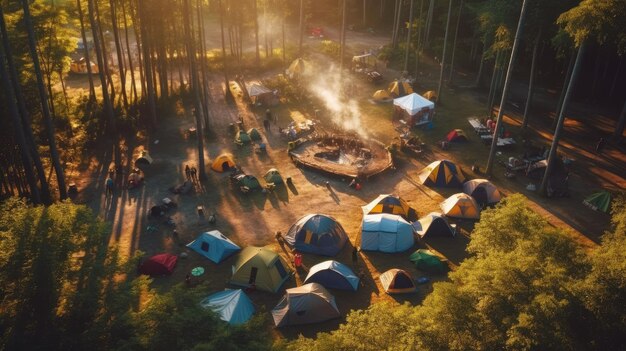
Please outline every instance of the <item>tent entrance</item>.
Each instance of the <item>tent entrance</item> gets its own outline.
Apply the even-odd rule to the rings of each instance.
[[[227,161],[222,163],[222,168],[224,171],[228,171],[230,169],[229,164]]]
[[[281,260],[277,260],[275,265],[279,274],[281,278],[285,278],[283,277],[287,276],[287,272],[284,267],[280,261]]]
[[[207,242],[202,242],[201,246],[201,250],[207,252],[209,251],[209,243]]]
[[[486,190],[484,187],[478,187],[473,191],[472,195],[475,199],[480,205],[484,205],[488,203],[488,198]]]
[[[256,267],[252,267],[248,284],[255,284],[258,271],[258,268]]]
[[[414,285],[411,279],[405,275],[403,274],[398,274],[395,279],[393,286],[394,289],[397,289],[412,288]]]

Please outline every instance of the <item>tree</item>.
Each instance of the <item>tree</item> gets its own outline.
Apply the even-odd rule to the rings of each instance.
[[[443,49],[442,58],[440,64],[441,64],[439,81],[437,91],[438,96],[437,99],[437,103],[441,102],[442,91],[443,85],[443,78],[445,66],[446,51],[448,35],[450,20],[452,8],[452,0],[449,0],[448,12],[445,30]]]
[[[28,42],[36,78],[40,102],[42,106],[43,118],[47,133],[51,159],[55,172],[59,189],[60,200],[67,198],[67,190],[64,171],[61,165],[58,150],[56,144],[56,139],[55,130],[49,106],[49,102],[44,83],[38,55],[35,34],[30,12],[28,0],[21,0],[24,16],[25,24],[28,35]]]
[[[414,0],[410,0],[410,7],[407,38],[405,52],[405,58],[403,71],[408,73],[408,65],[410,46],[411,35],[411,31],[413,24],[413,6]]]
[[[520,39],[522,26],[524,22],[525,13],[527,8],[527,0],[523,0],[521,11],[513,45],[511,53],[510,62],[508,66],[503,90],[496,120],[496,125],[492,140],[492,142],[485,174],[490,175],[491,173],[500,132],[502,124],[503,114],[508,94],[508,90],[512,77],[512,73],[515,66],[515,59]]]

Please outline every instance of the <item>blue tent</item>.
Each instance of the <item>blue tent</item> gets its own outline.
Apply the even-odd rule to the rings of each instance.
[[[312,283],[318,283],[327,288],[331,288],[343,290],[352,290],[356,291],[358,289],[359,279],[349,267],[343,264],[333,260],[329,260],[315,265],[311,268],[303,284]]]
[[[321,214],[309,214],[299,219],[296,223],[292,225],[285,237],[286,242],[298,251],[328,256],[334,256],[342,249],[347,240],[347,236],[342,226],[333,218],[329,216]]]
[[[217,230],[214,230],[209,232],[205,232],[201,234],[193,241],[186,245],[186,246],[216,263],[219,263],[229,256],[241,250],[239,249],[241,248],[234,243]]]
[[[414,231],[412,226],[400,216],[383,213],[383,214],[366,215],[362,221],[361,246],[361,250],[379,251],[388,253],[401,252],[406,250],[413,246],[414,242]]]
[[[215,293],[207,297],[200,302],[201,306],[205,308],[209,308],[219,315],[221,319],[232,325],[239,325],[245,323],[251,318],[255,311],[255,309],[251,301],[245,293],[241,289],[227,290]]]

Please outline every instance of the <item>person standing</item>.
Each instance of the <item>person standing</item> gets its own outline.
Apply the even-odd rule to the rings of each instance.
[[[105,192],[106,196],[113,195],[114,180],[110,177],[108,177],[105,182]]]
[[[198,180],[197,177],[197,170],[195,166],[193,166],[192,168],[191,166],[190,174],[193,181],[196,182]]]
[[[189,166],[190,165],[185,165],[185,171],[186,179],[189,180],[190,180],[191,176],[191,170]]]

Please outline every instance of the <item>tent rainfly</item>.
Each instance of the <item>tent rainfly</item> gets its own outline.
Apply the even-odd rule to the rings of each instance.
[[[388,91],[392,97],[396,98],[405,96],[413,93],[413,89],[409,83],[405,81],[396,80],[392,82],[391,82],[388,87]]]
[[[232,268],[233,274],[230,283],[236,285],[246,287],[254,287],[257,289],[270,292],[277,292],[283,284],[290,276],[290,272],[289,267],[283,259],[276,253],[270,250],[264,248],[251,246],[243,249],[239,254],[235,263]]]
[[[458,193],[451,196],[442,202],[441,207],[443,212],[446,216],[451,217],[463,219],[479,219],[480,215],[480,209],[476,201],[470,196],[464,193]]]
[[[486,205],[487,204],[493,204],[498,203],[501,199],[501,195],[499,191],[495,185],[489,181],[485,179],[475,179],[467,181],[463,185],[463,189],[464,193],[471,196],[480,204]]]
[[[318,283],[327,288],[330,288],[342,290],[350,290],[357,291],[359,284],[359,279],[353,271],[347,266],[339,262],[332,260],[328,260],[312,266],[303,283]]]
[[[315,323],[326,321],[340,316],[334,297],[322,285],[315,283],[310,283],[299,287],[287,289],[285,295],[271,312],[274,322],[277,327]]]
[[[451,227],[445,217],[443,217],[441,213],[432,212],[427,215],[421,218],[417,221],[412,224],[417,234],[422,238],[428,235],[429,237],[434,236],[447,236],[454,237],[456,233],[455,229]]]
[[[223,172],[228,171],[236,166],[232,155],[227,153],[224,153],[215,158],[213,162],[211,167],[214,171],[219,172]]]
[[[343,227],[333,217],[322,214],[310,214],[301,218],[291,226],[284,240],[298,251],[327,256],[335,256],[343,247],[347,240],[347,236]]]
[[[386,293],[391,294],[411,293],[415,292],[417,288],[410,273],[404,270],[394,268],[387,271],[380,275],[380,280],[383,288]]]
[[[609,213],[612,197],[610,192],[606,191],[600,191],[602,192],[595,193],[586,198],[583,202],[584,204],[594,210],[606,213]]]
[[[381,214],[365,215],[362,223],[361,240],[361,250],[378,251],[389,253],[400,252],[407,250],[414,245],[413,227],[405,220],[400,216],[383,213]]]
[[[267,183],[273,183],[274,185],[283,184],[284,182],[281,175],[277,169],[273,168],[272,168],[265,173],[264,178]]]
[[[402,97],[394,99],[393,103],[395,107],[395,116],[399,118],[408,118],[408,124],[412,126],[417,126],[429,123],[431,122],[434,116],[434,110],[435,106],[433,102],[413,92],[412,94]]]
[[[200,302],[201,306],[212,310],[219,315],[222,320],[232,325],[240,325],[246,322],[251,318],[255,311],[254,305],[247,295],[240,289],[226,290],[215,293],[207,297]]]
[[[193,241],[186,246],[215,263],[219,263],[231,255],[241,250],[239,246],[238,246],[220,232],[216,230],[202,233]]]
[[[135,160],[135,165],[137,166],[150,165],[153,161],[147,150],[142,150],[140,153],[139,157]]]
[[[409,260],[415,264],[418,269],[429,272],[436,273],[442,273],[446,272],[447,268],[446,264],[433,252],[431,250],[423,249],[419,249],[409,256]]]
[[[380,195],[374,200],[365,206],[362,206],[362,208],[364,215],[373,214],[385,213],[397,215],[401,216],[405,219],[409,220],[409,216],[411,209],[409,205],[401,197],[394,195],[383,194],[385,195]]]
[[[433,162],[423,169],[417,176],[422,184],[427,186],[450,187],[458,187],[462,185],[465,180],[465,177],[460,167],[448,160],[442,160]]]
[[[155,276],[168,275],[172,273],[177,263],[178,258],[177,256],[165,253],[161,253],[153,256],[141,263],[139,270],[140,273],[146,275]]]

